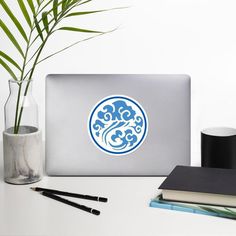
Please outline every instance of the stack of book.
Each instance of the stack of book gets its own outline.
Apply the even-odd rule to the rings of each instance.
[[[175,168],[162,184],[159,188],[163,192],[150,202],[151,207],[181,211],[208,215],[221,217],[225,218],[236,219],[236,170],[230,169],[207,168],[183,166],[176,166]]]

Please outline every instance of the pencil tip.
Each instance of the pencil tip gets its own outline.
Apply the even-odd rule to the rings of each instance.
[[[96,210],[97,209],[92,209],[91,213],[95,215],[100,215],[100,211]]]
[[[35,191],[36,188],[35,187],[31,187],[30,189]]]

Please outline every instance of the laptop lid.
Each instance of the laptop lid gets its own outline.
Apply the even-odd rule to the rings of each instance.
[[[46,79],[46,170],[49,175],[102,175],[135,176],[168,175],[176,165],[190,165],[190,77],[186,75],[140,75],[128,74],[114,75],[110,74],[100,75],[79,74],[81,75],[48,75]]]

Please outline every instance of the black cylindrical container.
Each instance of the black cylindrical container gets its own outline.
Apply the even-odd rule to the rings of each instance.
[[[232,169],[236,169],[236,129],[230,128],[220,127],[216,127],[218,128],[212,128],[206,129],[201,132],[201,157],[202,167],[226,168]]]

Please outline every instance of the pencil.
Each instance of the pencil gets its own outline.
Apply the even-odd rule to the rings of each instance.
[[[50,193],[63,196],[67,196],[71,197],[84,199],[89,200],[103,202],[107,202],[108,200],[107,198],[95,196],[86,195],[75,193],[66,192],[52,189],[49,189],[37,187],[32,187],[31,189],[35,191],[40,192],[44,191],[45,193],[45,191]]]
[[[68,200],[60,197],[51,193],[42,191],[41,193],[42,195],[55,200],[66,204],[74,207],[87,212],[95,215],[100,215],[100,211],[97,210],[86,206],[85,205],[81,205],[79,204]]]

